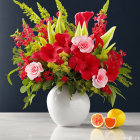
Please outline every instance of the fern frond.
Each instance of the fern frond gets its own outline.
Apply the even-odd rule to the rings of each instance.
[[[132,85],[132,83],[131,82],[127,80],[128,79],[121,75],[118,75],[117,81],[118,81],[124,85],[124,86],[128,87]]]
[[[48,11],[37,2],[38,9],[42,18],[45,20],[50,17],[50,15]]]
[[[24,3],[20,3],[19,1],[13,0],[15,4],[19,5],[19,6],[24,12],[23,13],[27,15],[25,16],[28,16],[31,21],[32,23],[32,21],[36,24],[40,24],[41,18],[32,10],[33,9],[29,7]]]
[[[131,69],[133,68],[126,63],[123,63],[123,65],[129,69]]]

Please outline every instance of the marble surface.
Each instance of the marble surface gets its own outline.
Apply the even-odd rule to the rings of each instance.
[[[100,129],[94,129],[90,123],[90,116],[93,114],[90,114],[86,121],[81,126],[75,127],[57,127],[52,121],[48,113],[0,113],[0,140],[140,140],[140,113],[126,113],[127,119],[126,118],[126,123],[120,128],[109,130],[104,127]],[[104,116],[106,116],[106,113],[103,113]]]

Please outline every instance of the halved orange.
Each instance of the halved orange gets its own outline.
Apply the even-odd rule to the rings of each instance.
[[[110,129],[114,128],[116,124],[116,118],[105,118],[104,122],[106,127]]]
[[[104,118],[102,114],[97,113],[97,114],[92,115],[91,119],[91,123],[94,127],[99,128],[103,126],[104,124]]]

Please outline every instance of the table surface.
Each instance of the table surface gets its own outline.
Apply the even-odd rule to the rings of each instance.
[[[140,113],[126,113],[127,118],[125,124],[120,128],[118,128],[110,130],[104,127],[97,129],[93,128],[91,124],[90,123],[90,118],[93,113],[90,113],[87,119],[81,126],[77,127],[57,127],[53,122],[50,117],[48,113],[0,113],[0,140],[140,140]],[[106,116],[106,113],[103,113],[104,116]]]

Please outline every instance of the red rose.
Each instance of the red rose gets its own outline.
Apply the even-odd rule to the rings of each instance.
[[[95,13],[91,12],[85,11],[87,12],[80,12],[75,15],[75,25],[78,26],[79,21],[81,25],[82,28],[84,22],[85,22],[87,27],[88,27],[88,23],[91,18],[91,16],[92,18],[94,14]]]
[[[106,92],[108,95],[108,96],[112,94],[112,92],[109,87],[109,86],[106,85],[105,87],[101,89],[102,92]]]
[[[46,47],[41,47],[40,53],[41,59],[47,62],[56,62],[56,61],[58,57],[57,51],[55,47],[54,48],[51,44],[47,44]]]
[[[65,83],[66,81],[67,83],[68,78],[65,76],[63,76],[61,80]]]
[[[82,78],[86,80],[90,80],[91,79],[93,75],[97,75],[99,69],[100,63],[100,62],[95,56],[90,54],[91,53],[82,53],[78,52],[76,55],[72,56],[70,60],[69,61],[69,66],[76,71],[81,73]]]

